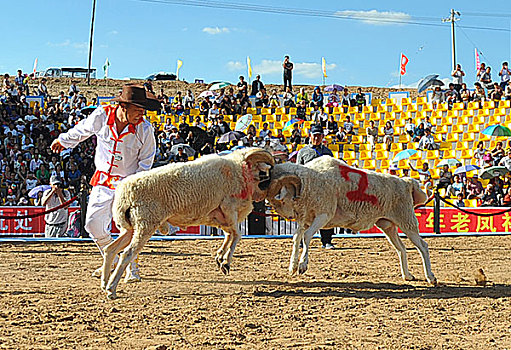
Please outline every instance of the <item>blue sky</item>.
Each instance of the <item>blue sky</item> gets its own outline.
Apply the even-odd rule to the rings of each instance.
[[[224,80],[235,82],[240,74],[247,76],[246,57],[250,55],[254,75],[260,73],[264,82],[278,83],[282,82],[281,60],[287,53],[295,64],[294,84],[321,84],[321,57],[325,57],[327,63],[328,83],[369,86],[390,86],[398,84],[398,69],[400,53],[404,52],[410,59],[402,85],[413,85],[425,75],[436,73],[447,79],[451,68],[451,46],[450,25],[436,26],[422,26],[406,24],[375,23],[367,20],[348,20],[264,13],[141,2],[137,0],[97,0],[96,23],[94,38],[93,65],[102,77],[102,67],[107,56],[111,64],[110,76],[114,78],[143,77],[158,71],[175,71],[177,58],[184,62],[179,75],[190,82],[197,78],[207,81]],[[34,60],[38,58],[38,70],[54,66],[86,66],[92,0],[26,0],[2,2],[3,18],[1,27],[3,33],[0,72],[14,73],[19,68],[31,72]],[[441,24],[441,18],[448,16],[451,6],[462,13],[458,25],[483,27],[506,28],[507,32],[469,29],[457,29],[457,56],[467,75],[467,83],[473,83],[475,74],[474,53],[475,45],[483,54],[482,61],[490,64],[495,72],[500,68],[501,62],[510,60],[511,46],[511,17],[482,17],[468,14],[481,12],[511,14],[510,1],[477,2],[473,0],[457,1],[374,1],[343,2],[337,1],[282,1],[277,4],[270,0],[246,1],[239,0],[235,3],[319,10],[334,14],[339,11],[344,16],[359,18],[368,11],[379,18],[418,21],[432,23]]]

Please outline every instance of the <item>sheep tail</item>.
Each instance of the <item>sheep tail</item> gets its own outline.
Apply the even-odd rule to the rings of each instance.
[[[116,195],[114,199],[113,208],[112,212],[114,221],[118,227],[118,228],[122,228],[127,229],[132,228],[131,218],[130,211],[130,203],[132,202],[127,199],[129,198],[124,198],[125,191],[116,191]]]
[[[411,186],[411,193],[413,200],[414,206],[420,205],[425,204],[428,198],[426,193],[422,190],[418,181],[414,179],[408,178],[404,180],[407,181]]]

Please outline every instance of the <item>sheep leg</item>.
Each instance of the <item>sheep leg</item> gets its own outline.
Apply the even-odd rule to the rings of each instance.
[[[399,237],[397,227],[394,223],[384,219],[381,219],[376,222],[376,226],[385,233],[386,237],[390,243],[395,249],[398,255],[400,261],[401,273],[404,280],[409,281],[415,280],[415,277],[410,273],[408,268],[406,248],[403,243]]]
[[[311,240],[313,236],[316,232],[327,224],[330,220],[327,214],[321,214],[315,218],[311,225],[305,230],[303,239],[304,245],[300,259],[298,270],[298,274],[303,274],[307,270],[309,257],[309,249]]]
[[[236,245],[240,240],[241,239],[241,235],[238,230],[236,226],[238,225],[235,226],[230,228],[228,228],[229,233],[228,233],[231,238],[229,247],[228,248],[223,257],[221,268],[222,272],[226,275],[228,275],[230,271],[230,264],[231,264]]]
[[[126,268],[133,258],[135,256],[140,253],[143,247],[151,237],[156,228],[156,226],[150,230],[139,232],[141,231],[135,231],[133,234],[133,238],[128,246],[122,253],[120,257],[119,262],[108,283],[106,290],[107,294],[107,298],[112,299],[116,299],[116,288]]]
[[[232,235],[228,232],[224,230],[225,234],[224,240],[221,246],[218,250],[216,255],[215,260],[219,268],[222,266],[223,258],[227,250],[227,246],[228,246],[232,238]]]
[[[104,248],[103,264],[102,269],[101,286],[102,290],[105,290],[108,281],[110,277],[112,266],[115,256],[129,244],[132,238],[133,233],[133,229],[122,229],[121,235],[114,241]]]
[[[303,239],[304,235],[304,228],[302,225],[298,225],[298,226],[297,230],[293,236],[293,244],[291,257],[290,261],[289,272],[292,276],[294,274],[298,271],[299,253],[300,247],[300,243]]]
[[[417,225],[414,225],[414,227],[408,230],[402,230],[406,235],[415,246],[420,253],[423,262],[423,266],[425,275],[428,282],[433,285],[437,285],[437,280],[433,273],[432,274],[430,259],[428,244],[420,237],[419,232]]]

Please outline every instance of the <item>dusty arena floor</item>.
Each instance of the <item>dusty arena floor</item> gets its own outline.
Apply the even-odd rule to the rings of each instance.
[[[99,281],[89,276],[100,263],[100,256],[93,244],[0,244],[0,348],[21,349],[278,349],[286,348],[309,349],[511,349],[511,237],[481,237],[477,238],[429,238],[433,270],[443,285],[431,288],[425,284],[418,252],[409,249],[410,270],[421,281],[405,282],[400,279],[397,256],[385,239],[336,239],[339,249],[327,251],[318,248],[319,241],[314,239],[309,272],[299,278],[286,275],[291,240],[243,240],[238,247],[230,276],[225,277],[217,269],[211,257],[221,241],[150,242],[140,258],[143,282],[136,284],[119,284],[117,301],[108,301],[99,287]],[[481,267],[490,281],[486,287],[475,286],[473,274]]]

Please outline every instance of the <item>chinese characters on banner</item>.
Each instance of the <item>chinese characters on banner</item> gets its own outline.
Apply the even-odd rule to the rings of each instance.
[[[20,219],[0,219],[0,236],[8,236],[10,235],[25,236],[39,235],[44,234],[45,228],[44,215],[42,215],[34,218]],[[43,212],[46,209],[43,207],[0,207],[0,216],[6,215],[7,216],[12,216],[29,215]],[[187,228],[186,232],[179,231],[176,233],[199,234],[199,226],[193,226]],[[118,234],[119,232],[116,226],[112,222],[112,233]],[[80,208],[77,207],[70,207],[69,210],[70,213]]]

